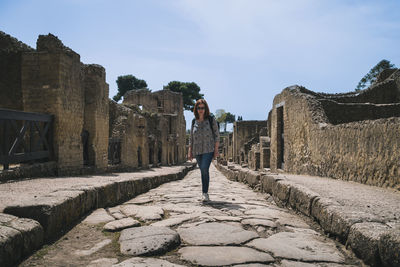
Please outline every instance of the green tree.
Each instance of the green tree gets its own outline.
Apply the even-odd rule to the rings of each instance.
[[[132,75],[124,75],[122,76],[118,76],[117,80],[116,81],[118,88],[118,93],[112,99],[118,102],[127,91],[140,89],[147,88],[148,85],[147,85],[146,81],[139,79]]]
[[[390,61],[383,59],[377,64],[361,79],[356,88],[355,91],[359,91],[370,85],[376,81],[376,79],[380,72],[381,72],[386,69],[394,68],[395,66],[394,64],[390,63]]]
[[[183,99],[184,109],[193,111],[194,106],[196,100],[203,98],[204,95],[200,93],[200,87],[194,82],[188,82],[172,81],[167,84],[169,85],[163,86],[164,91],[165,90],[169,90],[182,93],[183,97]]]
[[[229,112],[227,112],[223,109],[220,109],[216,110],[216,119],[219,124],[223,124],[224,126],[224,132],[226,132],[226,128],[228,123],[232,123],[235,122],[235,115]]]
[[[226,113],[226,118],[224,128],[225,133],[226,131],[226,125],[229,123],[234,123],[236,120],[235,115],[229,112]]]
[[[216,120],[220,125],[223,124],[224,124],[225,127],[224,128],[226,131],[226,118],[227,114],[224,109],[218,109],[217,111],[216,109],[215,116]]]

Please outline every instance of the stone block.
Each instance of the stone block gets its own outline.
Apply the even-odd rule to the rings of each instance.
[[[370,222],[363,223],[359,223],[355,224],[350,228],[350,232],[348,237],[347,244],[350,246],[357,256],[361,258],[367,264],[374,266],[381,266],[382,264],[380,259],[379,250],[379,242],[382,235],[387,232],[390,228],[382,223]]]
[[[40,248],[43,243],[43,229],[39,223],[33,220],[24,218],[19,218],[15,216],[2,213],[0,213],[0,266],[8,266],[19,261],[20,258],[29,255],[34,251]]]
[[[285,206],[288,204],[289,200],[290,192],[291,188],[291,184],[289,182],[282,180],[280,180],[275,183],[274,184],[273,188],[272,193],[274,200],[278,206]]]
[[[240,182],[242,182],[246,181],[247,171],[243,171],[243,170],[239,172],[238,171],[238,176],[237,180]]]
[[[268,193],[272,195],[273,193],[273,188],[274,188],[276,183],[281,180],[281,179],[276,176],[272,175],[264,175],[260,178],[261,182],[261,187],[262,191]]]
[[[391,267],[400,266],[400,229],[392,229],[391,231],[384,234],[380,237],[379,244],[379,252],[381,261],[383,266],[387,267]]]
[[[305,215],[310,216],[311,214],[311,205],[313,200],[319,196],[318,194],[302,186],[297,185],[293,185],[291,188],[290,192],[289,203],[291,207],[301,212]]]
[[[6,224],[8,226],[19,231],[22,235],[23,241],[23,250],[22,252],[23,256],[29,255],[34,251],[40,248],[43,244],[44,234],[42,226],[38,222],[31,219],[21,218],[17,218],[13,220]]]
[[[325,198],[319,197],[318,197],[312,202],[311,207],[311,215],[322,227],[325,231],[330,232],[330,231],[332,224],[332,215],[334,211],[340,204],[334,201]]]
[[[247,183],[251,186],[249,187],[254,187],[260,183],[260,174],[258,172],[250,171],[249,172],[248,171],[246,175],[246,179]]]
[[[50,240],[63,234],[62,230],[67,228],[72,225],[82,216],[87,212],[86,208],[91,207],[85,204],[88,199],[84,191],[57,191],[47,195],[36,199],[27,203],[23,203],[13,206],[7,206],[4,210],[5,213],[12,214],[16,216],[34,219],[40,223],[44,230],[44,240]]]
[[[341,207],[337,207],[333,209],[332,216],[332,221],[331,225],[330,232],[339,238],[342,243],[345,243],[348,237],[350,231],[350,227],[356,223],[367,222],[375,221],[375,222],[379,221],[379,218],[371,214],[355,210],[350,210],[347,208]]]
[[[16,264],[21,258],[23,254],[22,248],[24,247],[24,243],[22,234],[18,231],[10,227],[0,225],[0,266],[12,266]]]

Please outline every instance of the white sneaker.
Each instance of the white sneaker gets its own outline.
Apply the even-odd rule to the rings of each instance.
[[[209,197],[208,193],[203,193],[203,201],[209,201]]]

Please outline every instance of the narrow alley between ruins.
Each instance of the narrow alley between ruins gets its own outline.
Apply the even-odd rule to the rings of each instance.
[[[230,181],[212,165],[210,169],[210,202],[201,202],[201,184],[199,168],[189,172],[184,179],[167,183],[138,196],[118,206],[95,210],[56,242],[43,248],[24,261],[20,266],[236,266],[297,266],[301,267],[324,266],[363,266],[360,260],[341,244],[325,236],[314,222],[291,211],[277,207],[270,195],[256,192],[242,183]]]

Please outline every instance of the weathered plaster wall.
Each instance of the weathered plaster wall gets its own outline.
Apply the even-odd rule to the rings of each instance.
[[[349,105],[343,110],[338,110],[338,114],[333,116],[334,107],[343,107],[343,105],[318,100],[316,94],[310,94],[303,88],[295,86],[286,89],[274,99],[274,107],[271,113],[271,168],[274,172],[281,166],[280,157],[279,128],[278,107],[283,108],[284,156],[284,162],[283,169],[288,172],[325,176],[354,181],[379,186],[400,187],[400,160],[400,141],[398,137],[400,132],[400,121],[398,110],[398,104],[388,105]],[[397,117],[342,123],[347,120],[346,113],[349,118],[358,119],[385,117],[389,114],[397,115]],[[340,118],[333,121],[342,124],[333,125],[330,121],[333,117]],[[331,118],[326,115],[326,106],[331,110],[327,112]],[[397,87],[392,87],[392,91],[396,92]]]

